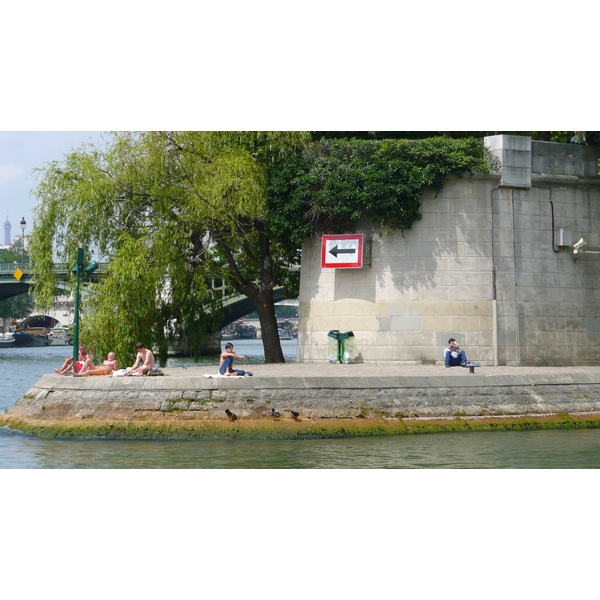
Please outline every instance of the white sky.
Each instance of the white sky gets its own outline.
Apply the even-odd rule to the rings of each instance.
[[[94,142],[99,140],[101,132],[81,131],[77,132],[61,131],[0,131],[0,219],[3,227],[7,217],[11,224],[11,238],[21,234],[20,221],[25,218],[26,224],[25,235],[31,234],[33,227],[33,209],[38,202],[31,192],[36,183],[33,174],[33,168],[39,168],[51,161],[60,160],[72,150],[87,142]],[[2,226],[0,230],[0,242],[4,244],[4,230]]]

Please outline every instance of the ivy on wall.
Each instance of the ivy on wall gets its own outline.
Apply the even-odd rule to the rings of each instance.
[[[414,140],[403,139],[393,140],[323,139],[311,144],[303,154],[274,165],[270,174],[268,196],[269,202],[268,227],[286,242],[290,252],[301,247],[303,240],[311,235],[348,232],[359,219],[368,218],[377,226],[398,230],[408,230],[416,220],[420,219],[420,198],[424,188],[432,188],[437,191],[442,187],[444,177],[450,174],[460,177],[470,172],[489,173],[488,153],[482,140],[473,138],[457,139],[436,137]]]

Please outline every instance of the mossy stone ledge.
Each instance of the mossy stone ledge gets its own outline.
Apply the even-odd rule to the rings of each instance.
[[[263,374],[244,378],[207,378],[200,367],[189,369],[165,369],[166,377],[97,377],[77,378],[45,375],[11,408],[0,416],[0,424],[44,437],[62,437],[140,439],[247,438],[276,439],[337,438],[373,435],[389,435],[482,430],[487,431],[598,427],[600,422],[600,368],[481,369],[475,376],[462,369],[442,369],[427,366],[399,367],[394,370],[364,365],[344,365],[342,369],[322,365],[304,366],[295,364],[278,366],[258,365],[255,371]],[[234,412],[237,418],[231,422],[224,409]],[[272,417],[272,408],[282,416]]]

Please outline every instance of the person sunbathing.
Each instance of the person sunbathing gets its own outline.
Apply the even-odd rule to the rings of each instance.
[[[107,360],[104,361],[102,365],[96,366],[90,357],[84,363],[79,373],[73,375],[79,377],[97,375],[109,375],[118,369],[118,362],[116,361],[114,352],[109,352],[107,356]]]
[[[145,375],[154,368],[155,362],[154,356],[151,350],[147,349],[142,342],[138,342],[135,347],[137,353],[135,362],[132,367],[127,367],[126,371],[128,375]]]
[[[90,356],[84,344],[79,345],[78,358],[76,362],[76,370],[80,371],[82,367],[86,360],[90,359]],[[55,373],[59,375],[64,375],[73,371],[72,367],[73,359],[72,357],[68,357],[63,364],[60,369],[54,369]]]

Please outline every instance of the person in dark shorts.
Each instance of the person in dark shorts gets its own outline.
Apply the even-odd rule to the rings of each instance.
[[[237,370],[233,369],[233,362],[235,358],[242,360],[246,360],[244,356],[238,355],[233,351],[233,344],[229,342],[225,345],[225,350],[221,355],[220,359],[219,372],[220,375],[229,376],[246,376],[244,375],[253,376],[252,372],[241,370]]]

